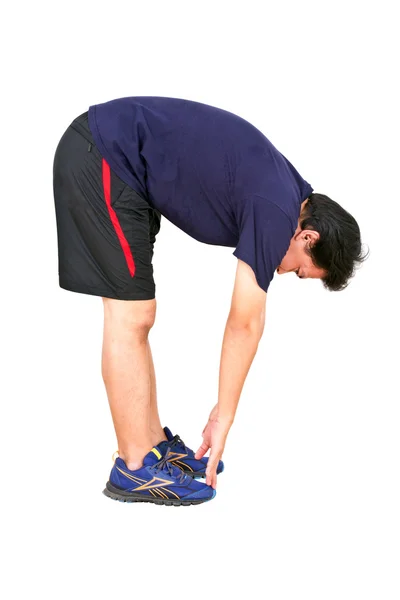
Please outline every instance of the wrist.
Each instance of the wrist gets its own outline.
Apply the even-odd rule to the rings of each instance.
[[[223,411],[222,411],[218,408],[217,412],[215,416],[215,420],[219,422],[220,424],[225,426],[229,429],[232,425],[234,421],[234,417],[235,415],[229,412]]]

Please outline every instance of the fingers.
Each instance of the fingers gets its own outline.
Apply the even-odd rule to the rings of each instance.
[[[206,473],[206,484],[210,486],[215,490],[217,486],[217,469],[219,462],[220,457],[222,453],[220,452],[215,452],[212,450],[207,466]]]
[[[210,446],[206,441],[203,441],[201,445],[195,454],[195,458],[198,460],[202,458],[206,453],[209,450]]]

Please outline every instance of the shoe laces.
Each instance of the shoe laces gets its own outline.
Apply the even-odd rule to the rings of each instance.
[[[150,469],[156,473],[163,472],[178,480],[179,483],[183,483],[186,478],[186,474],[179,467],[171,465],[167,457],[172,447],[168,447],[167,451],[164,457],[158,462],[153,465]]]
[[[171,441],[170,444],[170,448],[176,447],[178,445],[183,446],[184,451],[185,451],[187,454],[188,450],[182,439],[181,439],[179,435],[175,435]]]

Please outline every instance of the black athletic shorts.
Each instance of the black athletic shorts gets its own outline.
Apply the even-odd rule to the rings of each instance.
[[[160,229],[161,214],[136,192],[122,181],[111,169],[96,147],[88,125],[88,113],[86,112],[73,121],[60,140],[55,153],[53,176],[58,245],[59,286],[70,291],[123,300],[146,300],[155,298],[152,260],[156,235]]]

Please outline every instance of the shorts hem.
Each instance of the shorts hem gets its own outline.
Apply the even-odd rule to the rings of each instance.
[[[135,293],[119,293],[112,291],[95,287],[86,286],[63,280],[59,280],[59,287],[65,290],[84,294],[122,300],[150,300],[155,299],[155,294]]]

